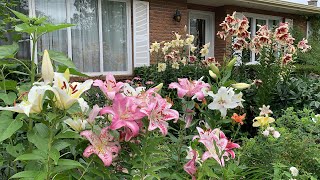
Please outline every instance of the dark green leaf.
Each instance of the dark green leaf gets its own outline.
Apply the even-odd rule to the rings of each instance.
[[[82,77],[89,77],[89,76],[80,72],[73,68],[69,68],[70,74]],[[58,69],[57,72],[64,73],[68,67],[63,65],[58,65]]]
[[[27,153],[29,154],[24,154],[17,157],[15,160],[16,161],[21,160],[19,161],[24,161],[37,160],[35,161],[41,160],[45,160],[45,159],[42,155],[33,153]]]
[[[80,138],[80,136],[77,132],[71,131],[67,131],[59,133],[56,137],[55,135],[55,139],[71,138]]]
[[[37,33],[47,33],[55,31],[62,29],[66,29],[65,28],[74,26],[74,24],[49,24],[49,23],[38,27],[37,29]]]
[[[48,51],[50,58],[51,59],[56,62],[64,65],[68,67],[68,68],[72,68],[76,69],[76,67],[70,58],[69,58],[63,53],[55,51],[49,50]],[[38,54],[43,55],[43,52],[40,52],[42,53],[40,53]]]
[[[58,150],[54,148],[53,147],[50,151],[49,156],[54,162],[56,166],[58,163],[58,161],[60,157],[60,154]]]
[[[0,130],[1,128],[0,135],[0,142],[10,137],[18,130],[23,126],[23,122],[19,120],[15,120],[7,118],[5,119],[1,119],[0,124]]]

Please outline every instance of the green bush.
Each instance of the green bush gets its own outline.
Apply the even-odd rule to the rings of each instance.
[[[276,120],[276,130],[280,131],[281,135],[280,138],[276,139],[272,137],[265,137],[260,133],[252,139],[245,139],[242,145],[240,158],[242,163],[243,163],[251,169],[252,175],[249,174],[247,178],[251,179],[255,176],[255,179],[275,179],[274,165],[279,163],[288,167],[287,170],[292,166],[297,167],[301,173],[296,179],[307,179],[311,175],[320,179],[320,159],[319,148],[320,150],[319,137],[320,121],[313,122],[314,114],[309,110],[299,111],[295,112],[292,107],[283,112],[283,116]],[[258,178],[257,175],[261,175]]]

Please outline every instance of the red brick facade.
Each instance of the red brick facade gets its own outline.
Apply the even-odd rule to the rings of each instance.
[[[289,14],[276,12],[266,11],[258,9],[254,9],[246,8],[235,6],[225,6],[219,7],[205,6],[193,4],[188,4],[186,0],[149,0],[150,16],[150,43],[157,41],[159,42],[171,40],[172,36],[171,32],[174,31],[184,33],[184,26],[188,24],[188,15],[189,10],[198,10],[211,12],[215,12],[215,32],[219,31],[220,29],[219,25],[227,14],[231,14],[235,11],[269,15],[282,17],[284,18],[293,19],[294,26],[299,28],[301,30],[306,34],[307,22],[305,18],[299,15]],[[216,58],[221,61],[227,52],[227,42],[216,37],[215,38],[214,46],[215,51],[214,53]],[[182,17],[181,22],[174,22],[173,17],[174,13],[178,8],[181,13]]]

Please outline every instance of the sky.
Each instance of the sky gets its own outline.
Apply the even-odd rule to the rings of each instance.
[[[307,1],[309,0],[283,0],[286,1],[295,2],[296,3],[307,4]]]

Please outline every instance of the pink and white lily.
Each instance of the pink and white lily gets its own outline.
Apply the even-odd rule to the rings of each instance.
[[[151,131],[157,128],[159,128],[161,132],[164,136],[166,135],[168,131],[167,126],[168,128],[168,120],[172,120],[173,119],[177,120],[179,118],[179,114],[177,110],[170,109],[172,105],[169,103],[164,99],[163,98],[158,96],[159,97],[155,97],[152,101],[150,101],[147,107],[141,109],[141,112],[148,116],[149,122],[150,120],[148,130]]]
[[[93,84],[93,86],[95,86],[99,87],[104,94],[111,100],[113,100],[116,94],[117,93],[118,93],[123,86],[124,84],[121,82],[116,82],[115,78],[114,77],[111,73],[108,73],[106,76],[106,81],[104,82],[101,80],[95,80]]]
[[[180,83],[174,82],[169,85],[170,90],[171,89],[177,89],[179,98],[183,98],[184,96],[189,97],[197,98],[197,100],[201,101],[203,100],[205,96],[204,91],[208,91],[210,87],[211,86],[203,81],[202,82],[202,78],[197,81],[197,80],[190,81],[186,78],[179,78],[178,81]]]
[[[195,150],[190,149],[189,153],[188,151],[188,155],[187,157],[191,155],[191,157],[189,161],[185,164],[183,168],[184,168],[184,169],[188,174],[192,176],[192,180],[196,180],[196,179],[195,175],[197,170],[196,165],[196,160],[198,157],[197,151]]]
[[[91,144],[84,151],[83,156],[88,158],[90,156],[94,153],[95,154],[102,160],[105,166],[110,166],[112,162],[113,158],[115,158],[118,154],[120,150],[120,146],[119,142],[115,141],[115,139],[109,132],[109,128],[107,127],[103,129],[102,129],[100,133],[100,135],[98,135],[89,130],[84,131],[80,133],[80,135],[86,137],[84,138],[88,139]]]

